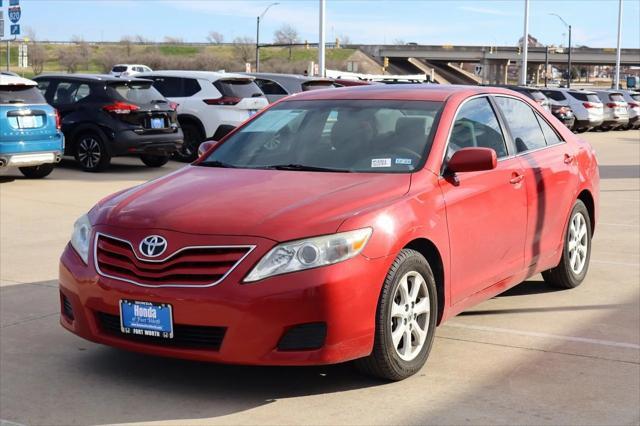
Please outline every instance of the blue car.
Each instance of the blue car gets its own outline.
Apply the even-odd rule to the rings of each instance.
[[[47,103],[34,81],[15,76],[2,74],[0,78],[0,168],[13,167],[18,167],[22,174],[29,178],[42,178],[50,174],[55,164],[60,161],[64,148],[64,136],[60,129],[60,121],[57,111]]]

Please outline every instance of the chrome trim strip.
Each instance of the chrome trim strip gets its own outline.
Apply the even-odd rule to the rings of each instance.
[[[215,286],[224,280],[227,276],[233,272],[240,263],[255,249],[256,245],[233,245],[211,246],[189,246],[183,247],[162,259],[141,259],[137,254],[131,242],[105,233],[96,232],[94,239],[94,248],[93,252],[94,266],[99,275],[104,277],[129,283],[143,287],[152,288],[164,288],[168,287],[179,288],[206,288]],[[100,270],[97,258],[97,249],[98,241],[100,236],[102,236],[126,243],[130,246],[135,257],[141,262],[154,263],[158,263],[163,262],[171,258],[181,252],[190,249],[219,248],[248,248],[247,253],[240,258],[222,277],[213,283],[201,285],[177,284],[164,284],[154,285],[141,283],[128,279],[114,276],[107,274]]]

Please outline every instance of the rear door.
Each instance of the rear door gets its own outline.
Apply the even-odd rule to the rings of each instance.
[[[443,177],[438,181],[445,201],[450,243],[452,282],[452,302],[456,303],[492,285],[508,279],[522,270],[524,263],[524,248],[527,216],[527,202],[523,168],[518,158],[512,156],[508,148],[505,136],[489,98],[483,96],[470,99],[460,107],[453,124],[443,165],[446,170],[446,163],[457,150],[467,147],[487,147],[495,150],[498,157],[497,167],[492,170],[456,174],[447,178]]]
[[[517,155],[525,172],[525,184],[528,196],[527,231],[525,250],[525,262],[528,269],[533,272],[539,262],[544,263],[554,256],[562,246],[565,223],[576,196],[575,191],[577,187],[578,174],[575,147],[565,142],[551,124],[526,103],[519,99],[496,95],[495,99],[504,117],[518,153]]]

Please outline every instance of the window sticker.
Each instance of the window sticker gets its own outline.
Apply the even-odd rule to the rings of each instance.
[[[391,159],[389,158],[381,158],[379,159],[372,159],[371,162],[371,167],[373,168],[386,167],[391,167]]]
[[[412,164],[412,160],[411,159],[401,158],[396,158],[395,160],[395,164],[398,165],[410,165]]]

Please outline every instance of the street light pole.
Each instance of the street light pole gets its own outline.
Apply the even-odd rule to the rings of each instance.
[[[568,43],[568,59],[567,82],[567,87],[570,88],[571,82],[571,36],[572,28],[560,15],[553,13],[548,14],[551,15],[555,16],[560,19],[563,24],[568,28],[568,34],[569,38]]]
[[[529,0],[525,0],[524,25],[524,30],[522,52],[522,59],[520,81],[520,85],[527,85],[527,73],[528,51],[528,26],[529,4]]]
[[[260,27],[260,23],[261,19],[263,19],[268,10],[273,6],[280,4],[276,2],[268,5],[262,13],[261,15],[257,16],[256,39],[256,72],[259,72],[260,58],[259,50],[260,46],[259,41]]]
[[[545,71],[544,84],[546,89],[548,82],[548,76],[549,64],[548,60],[549,46],[545,46]]]
[[[318,59],[319,77],[325,77],[325,5],[325,0],[320,0],[319,9],[319,38],[318,55]]]
[[[617,44],[616,63],[616,67],[614,85],[614,89],[620,89],[620,72],[621,50],[621,32],[622,20],[621,22],[623,4],[622,0],[619,0],[618,28],[617,37]]]

